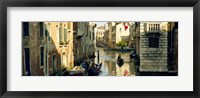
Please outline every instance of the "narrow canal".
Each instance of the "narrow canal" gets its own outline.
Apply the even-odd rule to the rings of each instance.
[[[135,76],[135,65],[134,63],[132,59],[131,61],[129,54],[130,56],[130,52],[126,52],[112,51],[104,51],[104,49],[102,48],[97,48],[98,51],[99,49],[99,60],[100,64],[102,61],[102,66],[101,71],[103,72],[99,75],[102,76]],[[124,59],[124,63],[123,66],[119,67],[116,62],[117,62],[117,58],[120,53],[122,55],[120,56]],[[96,57],[98,55],[96,51],[95,53]],[[97,57],[95,61],[97,64]]]

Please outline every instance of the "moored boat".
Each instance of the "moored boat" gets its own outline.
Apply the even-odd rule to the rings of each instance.
[[[117,59],[117,64],[120,68],[124,63],[124,60],[122,58],[118,58],[120,59]]]
[[[88,75],[91,76],[98,76],[101,72],[102,63],[98,64],[94,64],[97,66],[89,69],[88,70]]]
[[[133,51],[130,55],[130,59],[135,58],[137,57],[135,56],[137,56],[135,51]]]
[[[85,74],[85,69],[81,66],[76,66],[71,70],[69,71],[69,75],[72,76],[84,76]]]

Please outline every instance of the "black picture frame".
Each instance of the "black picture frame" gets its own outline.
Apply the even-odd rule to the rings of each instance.
[[[198,34],[200,30],[200,0],[1,0],[0,3],[0,59],[0,96],[3,98],[33,98],[37,97],[50,98],[54,97],[57,98],[71,97],[72,98],[80,98],[85,97],[92,98],[96,97],[101,98],[99,97],[111,98],[109,97],[115,98],[113,97],[119,98],[123,97],[128,98],[184,98],[199,98],[199,78],[200,74],[199,63],[200,60],[198,60],[199,56],[199,50],[200,44],[199,42],[200,34]],[[90,7],[88,6],[93,7],[193,7],[193,46],[194,51],[193,54],[193,67],[194,65],[193,72],[193,91],[137,91],[108,91],[110,92],[102,91],[75,91],[77,92],[71,91],[64,92],[48,91],[37,92],[25,91],[7,91],[7,62],[9,62],[9,58],[7,58],[7,7]],[[187,65],[190,66],[192,65]]]

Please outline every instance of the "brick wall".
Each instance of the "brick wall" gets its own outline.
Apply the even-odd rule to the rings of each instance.
[[[149,38],[147,34],[149,32],[145,32],[144,27],[144,23],[140,23],[140,54],[139,52],[140,60],[140,66],[139,71],[142,72],[164,72],[168,71],[167,66],[167,33],[162,31],[158,32],[156,32],[160,34],[159,39],[159,47],[157,48],[150,48],[149,45]]]

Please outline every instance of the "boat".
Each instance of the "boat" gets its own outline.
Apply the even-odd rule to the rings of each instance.
[[[83,62],[79,65],[85,69],[88,69],[89,67],[89,65],[85,62]]]
[[[137,57],[135,56],[137,56],[135,51],[133,51],[130,55],[130,59],[135,58]]]
[[[71,70],[69,71],[69,75],[72,76],[84,76],[85,74],[85,69],[81,66],[76,66]]]
[[[138,56],[134,58],[134,61],[135,65],[140,65],[140,60]]]
[[[122,58],[118,58],[117,60],[117,64],[120,68],[124,63],[124,60]]]
[[[88,71],[88,76],[98,76],[101,72],[102,63],[98,64],[94,64],[97,66],[89,69],[88,70],[87,73]]]

